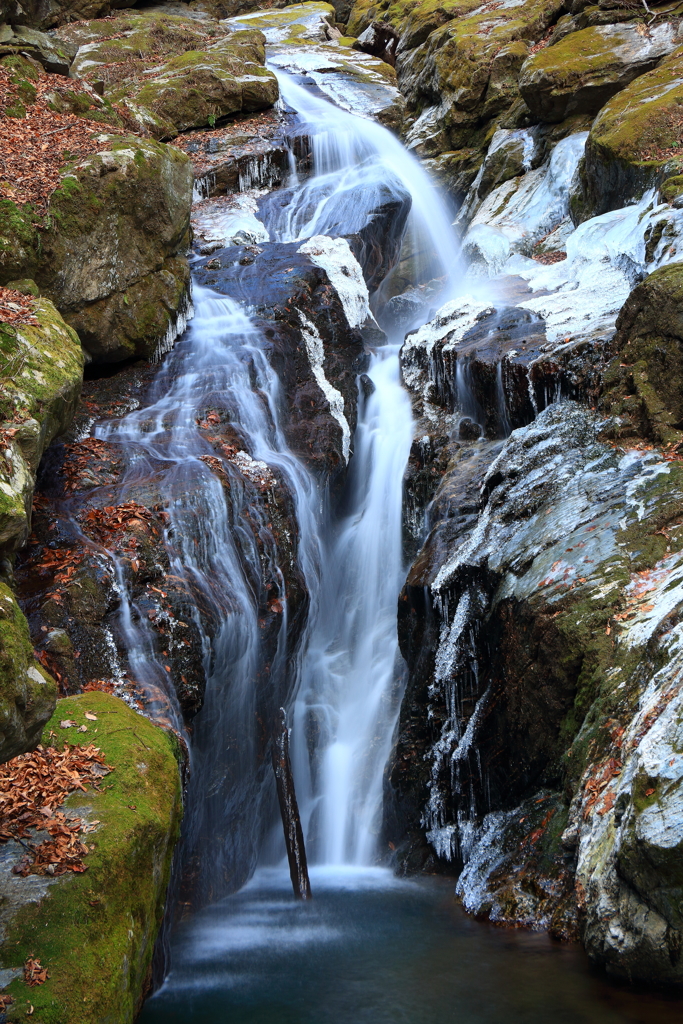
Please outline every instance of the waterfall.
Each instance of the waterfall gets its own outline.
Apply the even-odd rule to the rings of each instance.
[[[282,860],[282,838],[274,824],[273,784],[265,751],[274,708],[290,708],[291,755],[311,863],[367,865],[377,862],[383,781],[402,694],[403,668],[398,649],[396,607],[405,572],[402,548],[402,479],[413,435],[411,405],[400,380],[398,355],[403,332],[381,342],[383,332],[374,328],[369,377],[359,398],[358,430],[343,445],[350,465],[343,494],[332,501],[289,449],[277,415],[282,403],[277,376],[267,361],[265,340],[237,301],[194,285],[195,314],[188,331],[165,358],[146,406],[100,427],[97,435],[126,446],[128,465],[119,500],[145,500],[151,490],[163,500],[170,571],[186,590],[186,613],[201,633],[207,684],[203,708],[186,732],[192,763],[183,855],[185,881],[201,902],[212,901],[246,882],[258,864]],[[260,209],[272,241],[298,241],[321,235],[364,238],[380,279],[398,257],[405,232],[427,254],[442,296],[450,287],[458,259],[446,209],[425,173],[391,133],[375,122],[340,111],[280,73],[283,101],[298,113],[313,147],[311,178],[270,195]],[[177,729],[183,718],[145,611],[135,607],[120,573],[120,631],[137,684],[166,694]],[[279,488],[292,498],[296,523],[295,558],[308,595],[307,622],[299,641],[290,642],[288,593],[269,501]],[[263,609],[275,605],[281,613],[277,635],[268,652],[262,635]],[[325,266],[343,304],[352,302],[344,268]],[[395,227],[390,260],[381,251],[384,239],[363,233],[371,225]],[[323,391],[344,423],[342,396],[330,387]],[[316,334],[301,315],[303,336]],[[349,308],[347,318],[355,328],[357,313]]]
[[[403,333],[375,349],[368,374],[375,389],[361,401],[343,513],[325,532],[319,607],[310,624],[294,715],[292,750],[300,806],[312,863],[366,865],[376,861],[381,815],[384,766],[388,760],[402,693],[402,661],[398,648],[396,608],[405,573],[402,549],[403,474],[412,442],[413,426],[410,402],[400,382],[398,355]],[[413,250],[428,253],[446,295],[458,264],[457,247],[441,197],[424,171],[391,133],[376,122],[335,109],[284,74],[278,73],[282,98],[289,108],[296,110],[312,143],[313,171],[310,180],[293,185],[287,206],[273,204],[274,215],[265,220],[272,235],[281,241],[293,241],[319,234],[353,234],[364,229],[373,213],[386,202],[408,194],[412,207],[407,229],[418,241]]]

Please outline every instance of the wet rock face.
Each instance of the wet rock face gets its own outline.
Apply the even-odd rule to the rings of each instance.
[[[492,461],[480,447],[478,464],[471,456],[452,461],[428,513],[430,535],[411,570],[399,607],[400,646],[411,670],[390,777],[394,799],[387,827],[407,866],[417,866],[429,857],[466,865],[458,887],[468,909],[496,920],[542,927],[566,936],[581,930],[590,955],[616,973],[649,980],[677,980],[679,968],[669,955],[676,947],[678,874],[667,851],[677,848],[678,759],[675,750],[681,680],[678,654],[679,580],[683,514],[678,483],[681,466],[648,449],[623,452],[600,440],[595,416],[568,402],[548,408],[529,426],[512,434]],[[534,856],[525,883],[519,853],[525,842]],[[421,843],[425,831],[432,852]]]
[[[206,647],[222,628],[221,610],[191,577],[178,574],[177,531],[192,529],[191,514],[177,524],[168,510],[175,502],[160,459],[140,480],[126,478],[135,455],[123,444],[78,435],[91,431],[97,421],[138,408],[155,370],[139,365],[115,377],[86,383],[82,406],[71,433],[62,444],[53,445],[43,465],[34,507],[33,533],[16,566],[17,591],[30,624],[32,640],[42,663],[57,679],[62,694],[78,693],[83,689],[117,689],[159,722],[173,724],[176,705],[187,722],[202,708],[207,677],[213,666]],[[231,529],[242,542],[243,564],[258,602],[265,666],[275,654],[282,617],[280,587],[287,587],[288,639],[294,647],[306,615],[307,596],[297,559],[297,529],[291,495],[284,480],[245,451],[245,438],[235,433],[225,395],[210,395],[198,425],[207,453],[187,473],[196,472],[198,479],[178,477],[177,486],[185,496],[205,484],[198,477],[207,472],[215,476]],[[154,679],[138,677],[139,666],[129,663],[131,639],[121,634],[121,593],[124,585],[130,595],[134,629],[147,633],[149,667],[160,666]],[[274,694],[275,703],[286,699],[286,694]]]
[[[270,109],[253,117],[245,117],[219,129],[186,134],[174,143],[191,157],[195,172],[195,190],[204,197],[224,197],[228,194],[283,185],[291,170],[290,164],[293,158],[298,169],[303,170],[310,155],[304,136],[294,141],[286,137],[282,117]]]
[[[661,59],[673,51],[680,42],[676,26],[669,23],[659,24],[645,32],[640,24],[627,23],[614,25],[600,25],[569,34],[530,57],[520,69],[519,88],[523,98],[534,115],[545,121],[558,122],[573,114],[582,113],[595,114],[616,93],[640,75],[653,69]]]
[[[358,185],[350,192],[342,191],[338,197],[328,195],[329,187],[324,181],[317,186],[314,180],[306,191],[305,202],[297,209],[297,221],[291,225],[293,189],[282,189],[270,194],[259,204],[261,219],[274,237],[290,237],[311,218],[320,204],[325,202],[324,213],[316,222],[319,234],[347,238],[360,265],[369,291],[375,291],[399,259],[412,200],[406,189],[395,180],[382,185],[372,182],[365,187]]]
[[[407,336],[401,352],[401,366],[404,381],[414,396],[417,415],[433,418],[448,415],[455,425],[464,418],[462,435],[473,432],[476,424],[488,438],[504,436],[512,429],[530,422],[537,413],[561,394],[573,397],[587,394],[596,386],[602,361],[599,354],[593,366],[586,342],[579,344],[580,354],[565,345],[562,352],[546,338],[544,318],[523,306],[493,305],[483,302],[457,300],[444,306],[428,324]]]
[[[367,366],[361,330],[368,319],[367,290],[358,265],[345,240],[322,238],[317,246],[315,238],[303,243],[264,243],[251,251],[247,246],[220,250],[195,265],[196,281],[254,307],[257,325],[271,346],[269,357],[283,387],[282,419],[290,448],[320,474],[331,479],[344,474],[350,452],[350,446],[357,419],[358,376]]]

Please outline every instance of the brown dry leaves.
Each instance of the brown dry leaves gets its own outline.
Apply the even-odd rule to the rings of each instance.
[[[18,205],[32,203],[40,214],[46,211],[48,198],[60,183],[60,175],[67,158],[81,157],[97,151],[103,145],[96,140],[103,134],[122,134],[124,130],[70,113],[58,113],[49,109],[46,95],[67,85],[72,92],[84,91],[84,87],[77,81],[46,73],[41,73],[36,83],[36,102],[26,106],[26,117],[3,116],[6,108],[11,107],[16,100],[16,92],[11,84],[12,75],[8,69],[0,67],[0,198],[10,199]]]
[[[48,969],[42,966],[39,959],[29,956],[24,965],[24,981],[28,986],[33,987],[45,983],[49,976]]]
[[[0,323],[6,323],[14,325],[27,325],[38,326],[38,321],[33,311],[35,301],[32,296],[28,296],[12,289],[0,287]]]
[[[598,812],[601,816],[608,812],[614,806],[614,793],[610,791],[603,795],[604,790],[611,784],[612,780],[620,775],[622,770],[622,764],[620,760],[615,758],[610,758],[607,762],[601,763],[595,766],[585,786],[584,793],[583,818],[587,820],[596,804],[601,800]]]
[[[92,744],[85,746],[65,744],[62,752],[53,747],[38,747],[34,752],[21,755],[0,766],[0,842],[17,841],[27,850],[26,855],[13,869],[15,874],[25,876],[31,873],[58,876],[70,870],[79,873],[86,870],[83,860],[89,849],[79,836],[98,823],[87,824],[77,817],[67,817],[59,808],[69,794],[78,789],[88,793],[88,785],[96,790],[101,779],[113,769],[105,763],[101,752]],[[48,832],[49,838],[39,843],[29,830]]]

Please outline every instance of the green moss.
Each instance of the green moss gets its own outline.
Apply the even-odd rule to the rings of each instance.
[[[25,276],[33,277],[41,249],[41,244],[37,226],[40,222],[31,204],[26,204],[20,207],[8,199],[0,199],[0,284],[5,284],[9,280]]]
[[[86,859],[87,871],[81,875],[60,877],[40,903],[23,907],[11,923],[0,956],[3,966],[20,966],[29,954],[37,956],[50,972],[49,980],[41,987],[29,989],[18,979],[7,989],[15,998],[7,1019],[24,1020],[29,1001],[35,1008],[35,1019],[45,1024],[101,1024],[101,1020],[132,1021],[140,999],[164,905],[173,848],[178,835],[181,812],[180,780],[175,754],[177,746],[167,734],[116,698],[99,692],[63,699],[43,733],[43,742],[94,741],[114,771],[104,779],[100,792],[78,793],[67,799],[66,806],[74,810],[87,805],[87,819],[101,823],[87,839],[92,851]],[[88,727],[88,735],[78,736],[60,729],[59,722],[66,717]],[[96,722],[85,719],[86,711],[97,716]]]
[[[65,322],[48,299],[42,298],[35,303],[34,312],[39,322],[37,326],[23,325],[16,327],[0,324],[0,347],[5,363],[3,386],[0,392],[0,419],[9,420],[16,412],[35,419],[42,424],[46,435],[51,440],[59,429],[64,429],[78,399],[83,366],[83,356],[78,336]]]
[[[38,740],[42,727],[54,709],[57,690],[56,683],[35,660],[27,621],[9,587],[0,581],[0,759],[4,760],[30,749]]]
[[[676,175],[666,179],[660,187],[660,194],[663,202],[672,203],[683,194],[683,175]]]

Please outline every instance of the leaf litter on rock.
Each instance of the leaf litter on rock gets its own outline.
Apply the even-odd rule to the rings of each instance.
[[[105,763],[102,753],[93,745],[70,745],[65,743],[63,749],[39,746],[34,752],[20,755],[0,766],[0,842],[16,841],[24,847],[26,854],[13,869],[14,874],[25,876],[32,873],[57,876],[69,871],[81,873],[87,869],[83,861],[89,850],[78,836],[92,830],[92,825],[75,816],[69,817],[59,809],[68,795],[77,790],[88,792],[88,786],[97,791],[100,780],[114,769]],[[39,842],[30,831],[47,832],[49,838]],[[61,727],[72,727],[78,723],[65,719]]]

